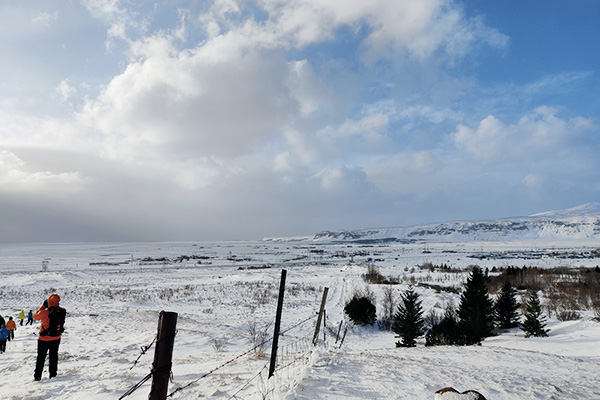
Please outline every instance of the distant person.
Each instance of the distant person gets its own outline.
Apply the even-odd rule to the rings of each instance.
[[[33,314],[32,310],[30,310],[27,316],[27,320],[28,318],[26,325],[32,325],[34,320],[33,318]]]
[[[6,324],[6,328],[8,331],[8,341],[10,341],[14,339],[14,332],[16,329],[16,324],[12,317],[9,317],[9,322],[8,320]]]
[[[59,294],[52,294],[43,304],[33,316],[33,319],[41,321],[40,329],[38,339],[36,367],[34,373],[34,380],[40,381],[44,367],[46,356],[49,352],[49,378],[53,378],[57,375],[58,361],[58,351],[64,326],[64,321],[66,313],[65,309],[59,306],[60,298]]]
[[[19,313],[18,317],[20,321],[20,326],[23,326],[24,318],[25,320],[26,316],[24,310],[20,310],[22,311]]]
[[[0,353],[4,353],[6,350],[6,344],[8,336],[8,330],[7,330],[5,325],[3,323],[0,327]]]

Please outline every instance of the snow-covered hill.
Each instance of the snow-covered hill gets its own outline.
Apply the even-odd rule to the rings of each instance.
[[[587,239],[600,238],[600,203],[588,203],[580,206],[564,210],[544,212],[525,217],[506,218],[495,220],[473,221],[460,221],[423,225],[408,227],[360,229],[353,230],[323,231],[316,234],[313,239],[317,241],[434,241],[453,242],[476,241],[558,239]]]

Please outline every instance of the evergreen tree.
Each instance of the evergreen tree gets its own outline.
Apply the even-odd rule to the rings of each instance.
[[[461,299],[458,311],[458,315],[461,323],[464,327],[466,336],[465,340],[467,345],[479,343],[485,338],[491,336],[494,326],[494,304],[488,293],[486,285],[487,280],[482,271],[479,267],[475,266],[472,270],[471,274],[467,280],[464,292],[461,295]]]
[[[546,325],[546,320],[542,313],[540,302],[536,291],[531,290],[529,294],[526,305],[525,319],[520,328],[524,331],[526,337],[546,337],[550,329],[543,329]]]
[[[513,328],[519,326],[520,320],[518,310],[520,306],[516,297],[517,293],[516,289],[512,286],[508,280],[506,280],[496,301],[495,306],[495,319],[499,328],[504,329]]]
[[[394,321],[391,329],[403,340],[396,342],[397,347],[416,347],[416,338],[423,335],[424,331],[423,327],[424,323],[421,302],[417,293],[411,288],[401,295],[401,302],[398,306],[397,312],[394,316]]]

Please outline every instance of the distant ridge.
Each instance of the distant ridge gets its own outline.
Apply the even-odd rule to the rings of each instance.
[[[453,242],[476,241],[503,241],[549,239],[587,239],[600,238],[600,203],[587,203],[576,207],[562,210],[544,212],[524,217],[505,218],[494,220],[472,221],[460,221],[404,227],[323,231],[318,233],[313,237],[313,241],[373,242],[394,241],[436,241]]]

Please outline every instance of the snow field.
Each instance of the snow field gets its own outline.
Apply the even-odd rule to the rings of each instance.
[[[134,364],[144,346],[150,345],[156,334],[159,311],[164,310],[179,313],[173,358],[173,380],[168,387],[173,399],[224,398],[291,400],[296,399],[433,399],[433,392],[449,385],[460,391],[477,390],[489,399],[600,399],[600,382],[597,371],[600,360],[600,325],[586,312],[582,320],[563,322],[549,319],[550,337],[525,339],[518,328],[485,340],[482,346],[425,348],[421,339],[415,349],[396,349],[394,334],[371,327],[349,327],[341,348],[332,334],[344,319],[343,306],[354,290],[368,287],[362,278],[367,257],[385,259],[376,263],[385,276],[425,276],[430,272],[410,269],[426,260],[436,263],[454,256],[454,267],[475,264],[474,260],[434,250],[425,256],[418,247],[365,247],[371,254],[353,260],[311,255],[305,246],[260,242],[196,246],[172,244],[29,246],[26,252],[18,246],[5,250],[0,258],[3,280],[0,289],[0,313],[15,318],[21,309],[37,309],[50,292],[59,292],[69,313],[59,355],[59,376],[49,381],[46,370],[41,382],[33,382],[38,322],[33,326],[17,326],[15,341],[7,343],[7,352],[0,356],[0,373],[3,377],[1,399],[116,399],[150,372],[154,351],[154,346]],[[190,268],[90,268],[85,260],[118,259],[124,253],[145,256],[190,254],[193,250],[216,257],[214,263]],[[282,265],[288,270],[279,345],[278,370],[273,378],[267,379],[271,342],[253,352],[256,336],[263,332],[272,335]],[[459,301],[459,295],[416,286],[425,311]],[[310,344],[324,287],[328,287],[326,342],[321,331],[317,347]],[[251,265],[272,264],[272,269],[237,269],[247,265],[225,260],[232,254],[252,258]],[[57,261],[48,272],[40,273],[40,260],[51,251],[53,260],[66,260],[61,272]],[[146,399],[150,389],[149,381],[126,399]],[[438,275],[449,285],[460,285],[467,274],[453,274],[451,278]],[[380,310],[383,285],[367,285],[375,293]],[[392,286],[396,296],[408,288],[408,282]],[[326,250],[333,253],[348,246],[333,245]],[[285,263],[305,255],[305,263]]]

